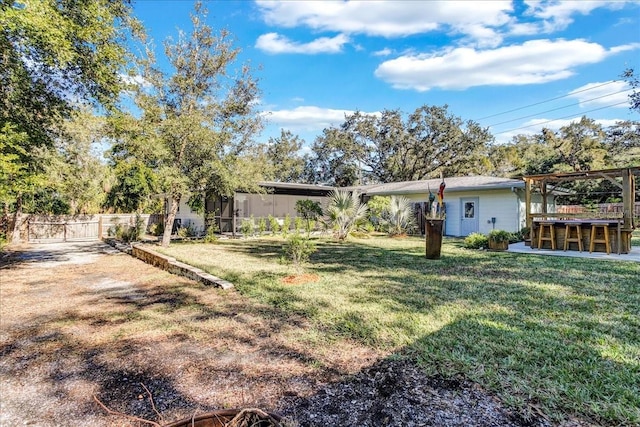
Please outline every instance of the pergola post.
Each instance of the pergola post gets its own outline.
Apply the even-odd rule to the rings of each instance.
[[[531,201],[532,179],[525,176],[525,195],[526,217],[526,226],[531,232],[532,230],[533,223],[531,215]]]
[[[632,174],[630,169],[626,169],[623,174],[622,191],[623,207],[624,221],[623,228],[627,231],[632,231],[634,228],[634,216],[635,194],[635,176]]]
[[[543,180],[540,185],[541,189],[542,199],[542,203],[541,212],[546,214],[547,212],[548,214],[548,198],[547,185],[547,181]]]

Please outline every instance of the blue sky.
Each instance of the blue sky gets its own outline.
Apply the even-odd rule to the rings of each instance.
[[[619,78],[626,68],[640,69],[640,1],[631,1],[273,1],[205,1],[209,14],[206,22],[216,30],[224,28],[230,31],[241,51],[241,61],[250,61],[263,91],[259,103],[268,124],[258,139],[265,142],[285,128],[302,137],[310,145],[323,128],[342,124],[345,115],[357,110],[373,114],[385,109],[397,109],[409,114],[422,105],[448,105],[451,113],[465,120],[474,120],[491,130],[499,143],[509,141],[514,134],[539,132],[542,127],[556,129],[585,114],[607,126],[618,120],[640,120],[640,114],[629,111],[628,96],[630,89]],[[132,8],[158,46],[169,36],[176,37],[178,29],[190,30],[189,15],[193,9],[192,1],[136,0]]]

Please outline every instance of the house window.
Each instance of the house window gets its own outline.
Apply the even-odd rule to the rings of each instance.
[[[475,202],[465,202],[464,209],[464,217],[468,219],[472,219],[475,218]]]

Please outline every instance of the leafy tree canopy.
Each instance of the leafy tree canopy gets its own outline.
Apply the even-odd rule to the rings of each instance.
[[[5,140],[0,149],[0,157],[11,163],[12,180],[0,182],[3,203],[9,203],[14,212],[14,224],[18,224],[25,196],[34,201],[43,193],[52,194],[57,192],[47,191],[40,185],[43,181],[44,165],[42,148],[52,149],[59,129],[56,125],[69,118],[72,111],[77,110],[81,104],[106,107],[107,111],[113,108],[121,87],[120,75],[128,59],[124,42],[131,30],[137,31],[140,27],[131,17],[127,0],[0,0],[0,130]]]
[[[387,182],[417,180],[437,175],[441,172],[447,175],[466,175],[470,173],[469,164],[492,138],[489,132],[472,121],[465,122],[448,112],[448,106],[425,106],[417,109],[405,119],[399,110],[385,110],[379,115],[367,115],[357,112],[347,117],[340,127],[326,130],[314,143],[314,157],[310,163],[316,172],[315,182],[323,180],[335,185],[349,185],[357,182]]]
[[[305,158],[300,156],[299,152],[305,142],[297,135],[292,134],[289,130],[282,129],[279,137],[275,138],[270,138],[266,147],[266,155],[267,165],[270,169],[270,178],[278,182],[300,182],[303,178],[305,163]]]
[[[253,146],[253,137],[262,128],[262,122],[254,107],[259,94],[258,85],[246,64],[236,71],[230,69],[239,53],[227,31],[223,30],[217,34],[205,23],[206,11],[198,3],[192,16],[192,31],[188,34],[180,32],[177,41],[166,41],[164,51],[171,69],[168,73],[158,68],[153,50],[149,47],[145,58],[141,60],[142,75],[147,85],[138,86],[135,101],[142,113],[139,119],[124,115],[116,125],[123,136],[113,153],[120,158],[135,157],[154,170],[159,180],[159,187],[169,200],[169,208],[162,245],[169,245],[171,231],[180,199],[196,193],[212,192],[229,197],[236,189],[258,189],[257,182],[262,178],[260,168],[243,155]]]

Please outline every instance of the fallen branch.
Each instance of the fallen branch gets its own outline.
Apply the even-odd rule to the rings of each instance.
[[[101,402],[96,395],[93,395],[94,399],[104,410],[110,414],[124,417],[128,419],[152,425],[156,427],[162,427],[161,424],[148,420],[134,416],[119,412],[111,409]]]
[[[262,425],[262,422],[269,422],[271,427],[282,427],[281,423],[269,414],[259,409],[253,408],[251,409],[244,409],[237,414],[234,418],[225,425],[225,427],[248,427]]]
[[[153,411],[157,414],[159,420],[164,424],[164,420],[162,416],[157,409],[153,399],[152,393],[149,390],[143,383],[140,383],[141,385],[148,394],[152,407]]]

